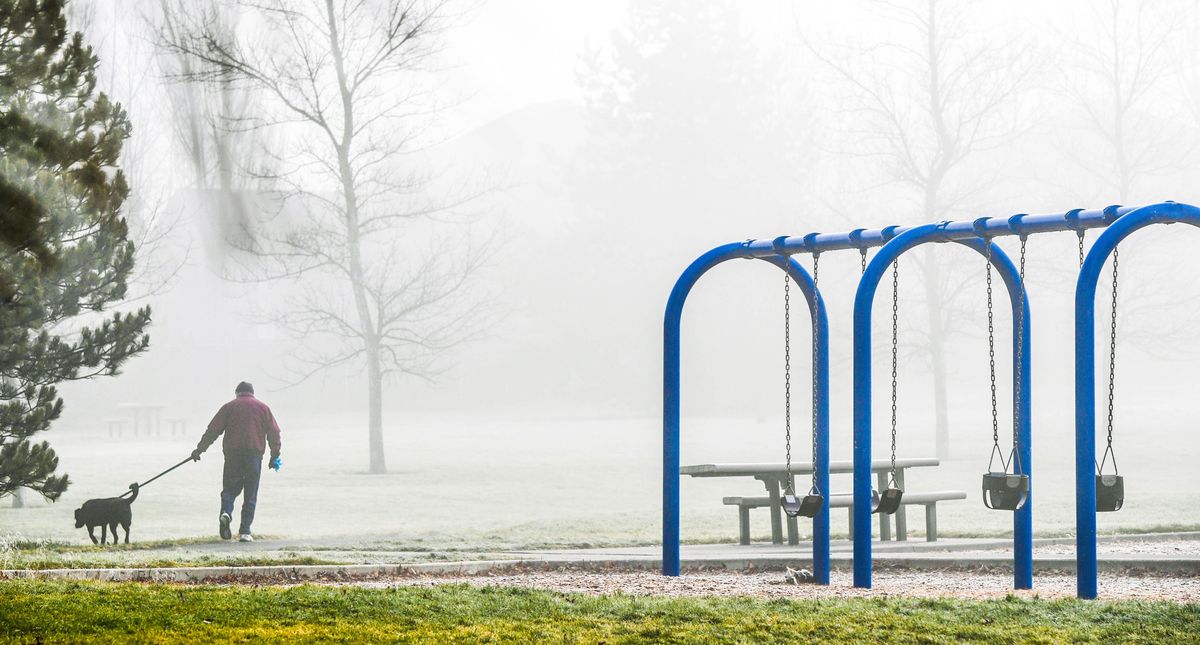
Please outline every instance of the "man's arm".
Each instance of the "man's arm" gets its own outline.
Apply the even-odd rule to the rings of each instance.
[[[226,430],[226,416],[227,404],[222,406],[214,416],[192,454],[192,458],[198,461],[200,455]]]
[[[269,445],[272,458],[279,457],[281,451],[280,428],[272,412],[268,411],[268,417],[267,440]]]

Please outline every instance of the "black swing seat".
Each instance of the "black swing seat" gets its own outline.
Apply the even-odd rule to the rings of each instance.
[[[824,505],[824,498],[814,491],[810,491],[810,493],[802,498],[790,493],[786,493],[782,496],[781,503],[783,509],[786,515],[790,517],[796,517],[801,516],[809,518],[815,517]]]
[[[1000,472],[987,472],[982,479],[982,490],[984,503],[989,509],[1014,511],[1024,507],[1029,495],[1029,477],[1023,474]]]
[[[877,490],[872,490],[872,514],[881,514],[890,515],[895,513],[900,507],[903,494],[903,490],[893,486],[884,490],[882,496]]]
[[[1096,475],[1096,511],[1101,512],[1114,512],[1122,509],[1124,498],[1123,476],[1114,474],[1112,475]]]

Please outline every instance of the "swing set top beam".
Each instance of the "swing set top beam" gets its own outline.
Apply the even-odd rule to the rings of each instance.
[[[1118,218],[1138,208],[1113,205],[1100,209],[1076,209],[1061,213],[1037,215],[1019,214],[1008,217],[985,217],[972,220],[945,221],[940,224],[945,242],[981,237],[990,238],[1015,235],[1023,237],[1038,233],[1073,231],[1080,233],[1086,229],[1107,227]],[[770,240],[748,240],[743,243],[745,257],[756,258],[779,254],[788,255],[803,253],[818,254],[822,252],[853,249],[861,251],[880,246],[913,227],[890,226],[879,229],[861,229],[840,233],[812,233],[802,236],[783,236]]]

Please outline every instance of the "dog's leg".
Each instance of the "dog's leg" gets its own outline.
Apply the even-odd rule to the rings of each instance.
[[[123,527],[125,531],[125,543],[129,545],[129,535],[130,523],[124,523]]]
[[[94,525],[88,525],[87,528],[89,536],[94,545],[99,543],[97,539],[94,535]]]
[[[107,539],[107,528],[108,530],[107,524],[101,524],[102,531],[102,535],[100,544],[105,546]]]

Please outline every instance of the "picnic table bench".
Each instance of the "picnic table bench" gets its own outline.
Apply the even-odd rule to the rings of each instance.
[[[937,540],[937,523],[936,506],[937,502],[966,499],[965,491],[951,490],[925,492],[905,492],[902,498],[900,513],[906,505],[919,505],[924,507],[926,530],[926,541],[933,542]],[[723,498],[723,504],[737,506],[739,511],[739,544],[750,545],[749,510],[755,508],[770,507],[770,497],[742,497],[732,496]],[[835,493],[829,497],[830,508],[849,508],[850,532],[853,533],[853,493]],[[798,544],[799,540],[796,518],[788,518],[788,534],[789,544]],[[896,532],[898,541],[905,541],[907,537],[907,527],[898,522]]]
[[[773,543],[783,544],[783,516],[780,498],[788,483],[788,469],[784,462],[761,463],[700,464],[681,467],[680,474],[695,477],[752,477],[764,483],[767,493],[766,504],[759,504],[763,499],[746,497],[738,499],[755,501],[744,506],[739,502],[739,523],[744,525],[741,535],[748,543],[748,509],[766,505],[770,510]],[[895,461],[897,487],[905,489],[905,470],[910,468],[939,466],[937,458],[902,458]],[[886,489],[892,468],[892,460],[872,460],[871,469],[877,476],[878,490]],[[895,515],[897,539],[907,539],[907,520],[903,503]],[[853,473],[853,462],[849,460],[831,460],[830,475]],[[814,465],[810,462],[794,462],[791,466],[792,484],[796,476],[812,475]],[[787,518],[789,544],[799,544],[797,518]],[[890,517],[880,514],[880,535],[882,540],[891,540]],[[965,499],[966,494],[960,491],[940,491],[952,495],[943,499]],[[846,502],[835,495],[830,498],[830,508],[840,506]],[[927,529],[930,518],[928,503],[906,500],[902,502],[926,505]],[[936,528],[936,509],[932,516]],[[926,495],[936,493],[920,493]]]

